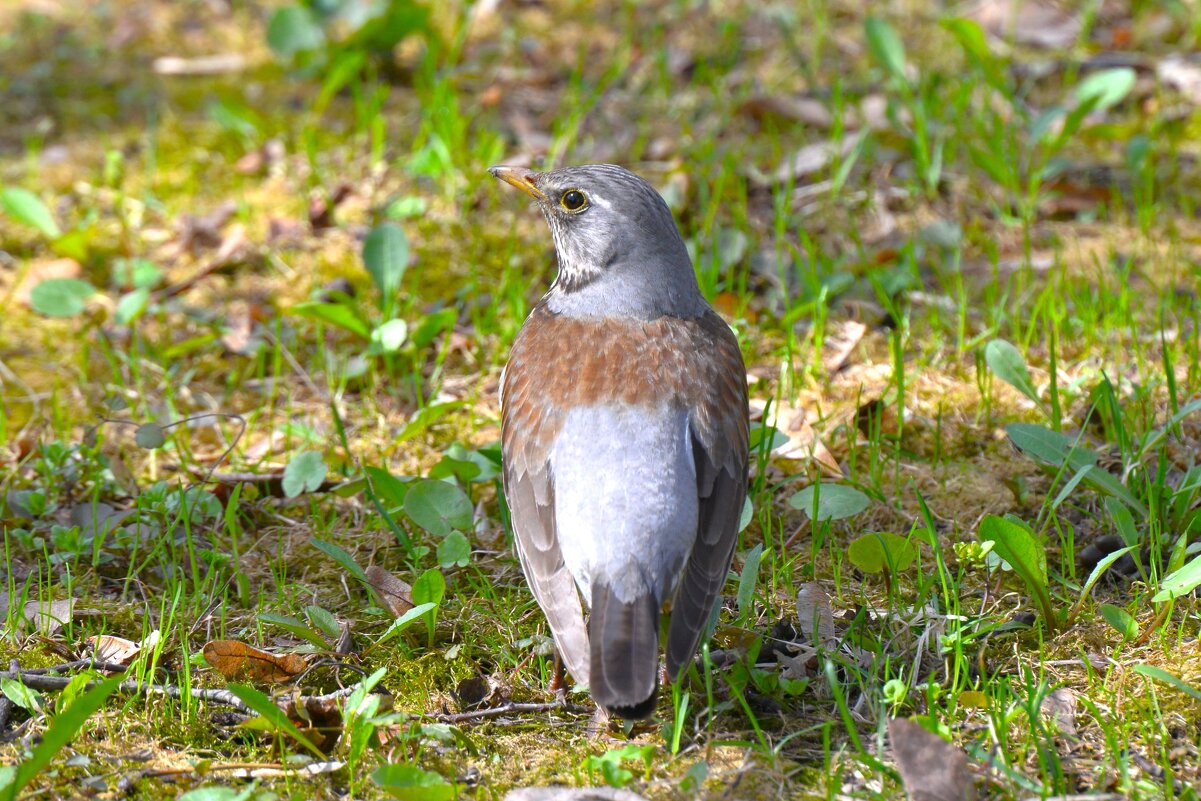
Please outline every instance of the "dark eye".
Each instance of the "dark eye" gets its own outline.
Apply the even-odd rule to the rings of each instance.
[[[584,209],[588,204],[588,200],[584,193],[579,190],[573,189],[563,193],[560,202],[562,207],[568,211],[575,212]]]

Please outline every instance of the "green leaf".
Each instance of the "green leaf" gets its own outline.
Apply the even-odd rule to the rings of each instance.
[[[1110,626],[1123,635],[1125,640],[1131,640],[1137,637],[1139,633],[1139,626],[1134,617],[1124,609],[1108,603],[1102,603],[1099,608],[1101,616]]]
[[[309,301],[293,305],[288,311],[290,313],[316,320],[335,326],[354,334],[365,340],[370,340],[372,331],[367,322],[363,320],[351,306],[341,303],[333,303],[317,301]]]
[[[87,281],[71,278],[44,280],[32,288],[30,295],[30,306],[37,312],[47,317],[64,318],[77,316],[84,311],[88,299],[96,293],[96,289]]]
[[[59,238],[62,232],[46,204],[34,193],[19,187],[8,187],[0,191],[0,204],[9,215],[21,222],[36,229],[46,237],[52,240]]]
[[[1041,608],[1042,614],[1048,628],[1053,631],[1058,623],[1048,590],[1045,551],[1028,529],[1011,520],[990,514],[981,521],[978,532],[979,539],[983,542],[993,541],[993,551],[1008,564],[1023,581],[1028,591]]]
[[[372,780],[393,797],[405,801],[450,801],[456,797],[455,785],[449,783],[438,773],[423,770],[415,765],[407,764],[386,764],[381,766],[372,773]]]
[[[448,568],[456,565],[462,567],[467,565],[470,560],[471,549],[470,542],[464,534],[458,531],[451,531],[437,547],[437,558],[441,567]]]
[[[762,544],[757,544],[747,555],[739,580],[737,596],[737,603],[739,619],[743,621],[747,620],[752,608],[752,603],[758,575],[763,549]]]
[[[455,308],[445,308],[422,317],[412,333],[411,339],[414,345],[419,348],[427,346],[442,332],[453,329],[458,313]]]
[[[284,58],[290,58],[299,52],[317,50],[324,43],[324,33],[312,12],[304,5],[290,5],[276,9],[269,21],[267,32],[267,43],[276,54]]]
[[[892,77],[907,82],[905,71],[905,54],[902,42],[895,30],[887,21],[875,16],[868,16],[865,25],[866,37],[870,51],[877,62],[881,64]]]
[[[317,628],[331,640],[335,640],[341,635],[341,627],[332,613],[322,607],[314,605],[304,607],[305,616],[310,623]]]
[[[1001,339],[994,339],[985,346],[985,360],[991,370],[1000,378],[1037,404],[1041,404],[1038,394],[1031,380],[1026,363],[1020,351],[1010,343]]]
[[[114,313],[114,317],[117,323],[128,326],[137,320],[145,311],[148,307],[150,298],[150,289],[143,287],[124,294],[119,300]]]
[[[401,319],[392,319],[382,324],[373,330],[371,336],[372,346],[381,352],[390,353],[397,351],[405,342],[408,331],[407,323]]]
[[[398,444],[414,437],[428,429],[432,424],[448,413],[465,405],[465,401],[450,401],[439,403],[434,403],[427,406],[414,413],[405,427],[395,438],[394,443]]]
[[[1092,103],[1093,110],[1102,110],[1110,108],[1125,98],[1134,87],[1136,80],[1135,71],[1127,66],[1092,73],[1079,82],[1074,92],[1077,103],[1081,104]]]
[[[421,618],[437,609],[437,604],[432,602],[424,602],[416,605],[394,621],[376,642],[377,646],[393,638]]]
[[[394,509],[402,507],[405,496],[410,485],[409,482],[403,481],[392,475],[387,469],[373,466],[365,466],[364,471],[370,483],[370,489],[378,500],[387,508]]]
[[[1135,546],[1128,546],[1107,555],[1095,565],[1084,585],[1079,598],[1073,606],[1068,615],[1068,622],[1075,620],[1081,610],[1093,587],[1103,574],[1119,559],[1134,549]]]
[[[1152,598],[1152,603],[1161,603],[1189,593],[1201,584],[1201,555],[1198,555],[1168,576],[1161,582],[1159,591]]]
[[[303,746],[319,759],[324,759],[326,755],[310,741],[269,697],[255,689],[246,685],[232,684],[227,689],[241,700],[261,717],[274,732],[285,735]]]
[[[355,578],[364,585],[369,587],[370,583],[364,571],[357,563],[350,554],[338,546],[313,537],[309,543],[330,557]]]
[[[410,484],[404,499],[404,511],[416,524],[429,533],[439,537],[446,537],[453,529],[468,530],[473,523],[473,509],[470,499],[458,486],[443,481],[422,479]]]
[[[1135,672],[1171,686],[1183,692],[1197,700],[1201,700],[1201,692],[1172,674],[1158,667],[1147,664],[1137,664],[1132,667]]]
[[[149,422],[138,426],[135,432],[135,442],[138,447],[149,450],[161,448],[165,443],[165,437],[163,428],[154,422]]]
[[[259,790],[257,783],[253,782],[240,789],[218,785],[202,786],[189,791],[178,797],[177,801],[246,801],[254,796]]]
[[[412,585],[411,590],[411,596],[414,603],[419,604],[431,603],[436,605],[440,603],[444,596],[446,586],[445,579],[439,570],[432,568],[422,573]]]
[[[301,621],[293,616],[270,613],[261,613],[256,616],[259,621],[270,625],[274,625],[284,629],[295,636],[308,642],[321,650],[327,650],[330,645],[323,637]]]
[[[398,290],[402,279],[408,265],[409,249],[407,238],[403,229],[397,223],[385,222],[374,227],[364,242],[362,255],[365,266],[386,304],[390,302]]]
[[[1095,465],[1099,458],[1096,453],[1076,443],[1072,438],[1037,424],[1014,423],[1006,426],[1006,432],[1014,446],[1032,458],[1057,468],[1066,466],[1073,473],[1080,471],[1084,466]],[[1116,477],[1099,466],[1085,474],[1084,482],[1099,491],[1119,499],[1142,517],[1146,518],[1147,508]]]
[[[870,498],[853,487],[833,484],[823,484],[806,487],[789,499],[789,505],[804,512],[814,521],[836,520],[848,518],[866,510],[870,503]]]
[[[305,492],[315,492],[322,486],[328,469],[321,453],[316,451],[304,451],[292,458],[285,469],[282,485],[286,497],[291,498]]]
[[[740,514],[740,518],[738,531],[741,533],[748,527],[754,516],[754,510],[752,502],[748,494],[744,498],[744,502],[742,510]]]
[[[20,793],[53,759],[61,750],[75,740],[76,735],[90,717],[102,706],[105,701],[121,684],[123,677],[119,676],[96,684],[83,695],[75,700],[55,717],[28,759],[19,765],[12,783],[0,790],[0,796],[9,801],[14,801]]]
[[[6,678],[0,678],[0,692],[11,702],[29,712],[37,714],[42,708],[41,696],[34,690],[14,679]]]
[[[917,549],[909,540],[891,532],[875,532],[862,535],[852,540],[848,547],[848,557],[854,566],[866,573],[878,573],[888,570],[892,575],[911,566],[917,555]]]

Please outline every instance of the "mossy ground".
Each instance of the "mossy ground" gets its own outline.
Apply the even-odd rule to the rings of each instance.
[[[554,271],[549,238],[536,214],[483,172],[492,162],[544,153],[558,163],[610,160],[632,165],[665,191],[696,254],[703,285],[740,335],[756,402],[793,410],[873,504],[857,517],[816,526],[787,500],[822,473],[811,459],[764,459],[756,468],[753,517],[733,564],[739,576],[754,545],[765,545],[755,596],[740,619],[732,584],[713,648],[744,648],[796,614],[797,587],[814,580],[829,594],[844,645],[833,688],[820,668],[800,695],[749,687],[743,706],[717,670],[712,715],[703,682],[693,681],[680,754],[663,747],[673,711],[665,700],[656,723],[590,736],[585,715],[550,711],[462,723],[459,741],[392,733],[371,758],[414,762],[460,784],[465,797],[498,798],[517,784],[602,782],[587,760],[630,743],[655,746],[650,768],[629,760],[633,788],[652,798],[896,797],[896,777],[878,769],[887,717],[925,714],[968,751],[995,798],[1103,790],[1140,798],[1185,797],[1198,778],[1197,700],[1132,672],[1135,664],[1157,665],[1197,687],[1197,608],[1189,595],[1166,612],[1149,601],[1166,562],[1151,549],[1152,581],[1103,581],[1070,626],[1049,632],[1020,581],[953,546],[974,541],[984,516],[1011,514],[1034,525],[1045,545],[1056,608],[1074,604],[1088,571],[1076,554],[1115,527],[1097,493],[1084,485],[1056,504],[1069,475],[1053,477],[1008,443],[1006,424],[1046,421],[1055,395],[1066,432],[1083,431],[1119,472],[1130,445],[1200,389],[1198,357],[1200,230],[1196,217],[1200,112],[1141,69],[1133,96],[1090,123],[1062,152],[1057,189],[1027,218],[973,155],[988,147],[985,111],[998,103],[928,3],[904,2],[887,8],[932,114],[946,167],[932,186],[915,171],[912,102],[871,56],[860,4],[645,3],[509,4],[477,13],[450,3],[432,15],[444,49],[415,37],[397,48],[390,82],[359,82],[316,111],[321,81],[279,67],[264,42],[270,2],[86,3],[65,0],[0,6],[0,185],[31,188],[87,243],[77,273],[102,290],[81,316],[53,321],[30,310],[22,286],[64,253],[34,230],[0,214],[0,489],[45,491],[59,507],[35,521],[4,511],[6,589],[100,610],[52,637],[11,633],[0,641],[0,662],[35,668],[70,661],[88,634],[163,632],[162,681],[178,680],[189,659],[195,686],[222,687],[226,681],[192,657],[218,636],[288,651],[301,643],[256,616],[322,606],[348,625],[362,654],[338,659],[369,673],[383,666],[394,709],[416,716],[459,712],[458,682],[483,675],[513,702],[551,701],[544,622],[510,553],[494,481],[470,486],[476,522],[468,566],[451,568],[432,643],[419,625],[388,646],[368,647],[390,624],[314,538],[412,581],[435,557],[407,553],[362,494],[309,493],[288,500],[245,488],[235,515],[136,549],[66,553],[24,545],[16,528],[42,535],[94,500],[127,509],[155,481],[194,483],[211,471],[270,474],[301,450],[320,450],[337,481],[379,465],[398,476],[427,476],[452,443],[484,449],[498,442],[497,382],[509,344]],[[271,739],[225,726],[218,706],[129,697],[110,702],[34,784],[45,797],[76,792],[154,798],[226,779],[231,764],[281,762]],[[339,278],[350,282],[363,309],[377,302],[360,254],[370,226],[390,216],[405,228],[412,254],[395,313],[414,327],[439,309],[455,309],[456,324],[425,345],[351,369],[364,346],[350,334],[288,312]],[[1090,23],[1067,51],[1014,50],[1005,63],[1014,77],[1015,106],[1042,108],[1070,99],[1079,62],[1121,40],[1150,60],[1195,48],[1201,32],[1188,12],[1107,3],[1079,9]],[[852,566],[846,546],[858,534],[925,526],[924,500],[941,541],[954,603],[947,609],[930,549],[889,584]],[[115,322],[120,259],[148,258],[174,287],[209,263],[239,225],[245,240],[223,265],[183,292],[160,294],[133,326]],[[1130,471],[1156,511],[1195,460],[1198,432],[1190,419]],[[863,150],[794,180],[760,183],[801,146],[839,137],[846,126],[865,131]],[[317,779],[264,778],[263,788],[290,797],[381,794],[368,779],[370,766]],[[1021,349],[1041,400],[1036,403],[992,374],[982,352],[997,337]],[[92,447],[87,430],[106,418],[165,423],[216,411],[245,419],[207,418],[174,430],[161,450],[138,449],[129,426],[102,424]],[[1077,735],[1056,734],[1037,713],[1041,695],[1060,684],[1079,694]],[[239,54],[242,67],[219,76],[163,76],[155,57]],[[827,108],[831,123],[805,122],[764,100],[805,96]],[[1102,601],[1127,609],[1147,635],[1127,642],[1096,611]],[[320,668],[301,682],[304,693],[326,692],[359,676],[345,666]],[[1003,128],[1024,171],[1034,165],[1027,121],[1014,114]],[[461,403],[409,439],[396,437],[422,406]],[[230,202],[230,219],[187,240],[185,223]],[[1180,534],[1157,511],[1142,529],[1171,548]],[[12,765],[46,723],[37,720],[0,753]],[[1138,135],[1152,142],[1151,167],[1132,167],[1127,146]],[[836,333],[850,322],[866,326],[835,365]],[[249,169],[239,161],[272,139],[283,155]],[[40,448],[56,442],[78,449],[55,467]],[[709,778],[691,790],[683,777],[703,759]],[[874,128],[864,122],[877,99],[892,109]],[[320,227],[313,207],[345,193]],[[438,542],[397,514],[419,546]],[[387,99],[374,111],[362,99],[383,85]],[[809,195],[794,190],[836,178],[840,185]],[[1119,412],[1096,402],[1108,380]],[[904,697],[885,699],[883,685],[901,679]],[[1095,167],[1119,176],[1095,190]]]

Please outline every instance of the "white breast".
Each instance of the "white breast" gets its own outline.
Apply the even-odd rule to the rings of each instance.
[[[550,460],[554,488],[556,530],[563,557],[587,603],[591,597],[591,581],[599,575],[605,578],[622,601],[629,601],[649,588],[661,603],[672,590],[697,536],[698,506],[695,469],[686,410],[669,407],[590,406],[576,408],[569,413],[552,450]]]

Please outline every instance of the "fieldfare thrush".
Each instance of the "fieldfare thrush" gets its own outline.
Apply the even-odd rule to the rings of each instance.
[[[665,603],[671,602],[666,645],[666,674],[675,681],[691,662],[727,577],[745,498],[748,463],[748,407],[746,374],[736,337],[700,293],[687,249],[665,202],[647,182],[617,165],[585,165],[541,173],[514,167],[493,167],[491,174],[533,196],[551,229],[558,261],[556,280],[526,320],[513,345],[501,385],[503,477],[520,562],[568,670],[606,711],[631,720],[653,713],[658,689],[660,617]],[[581,601],[591,610],[586,624]]]

